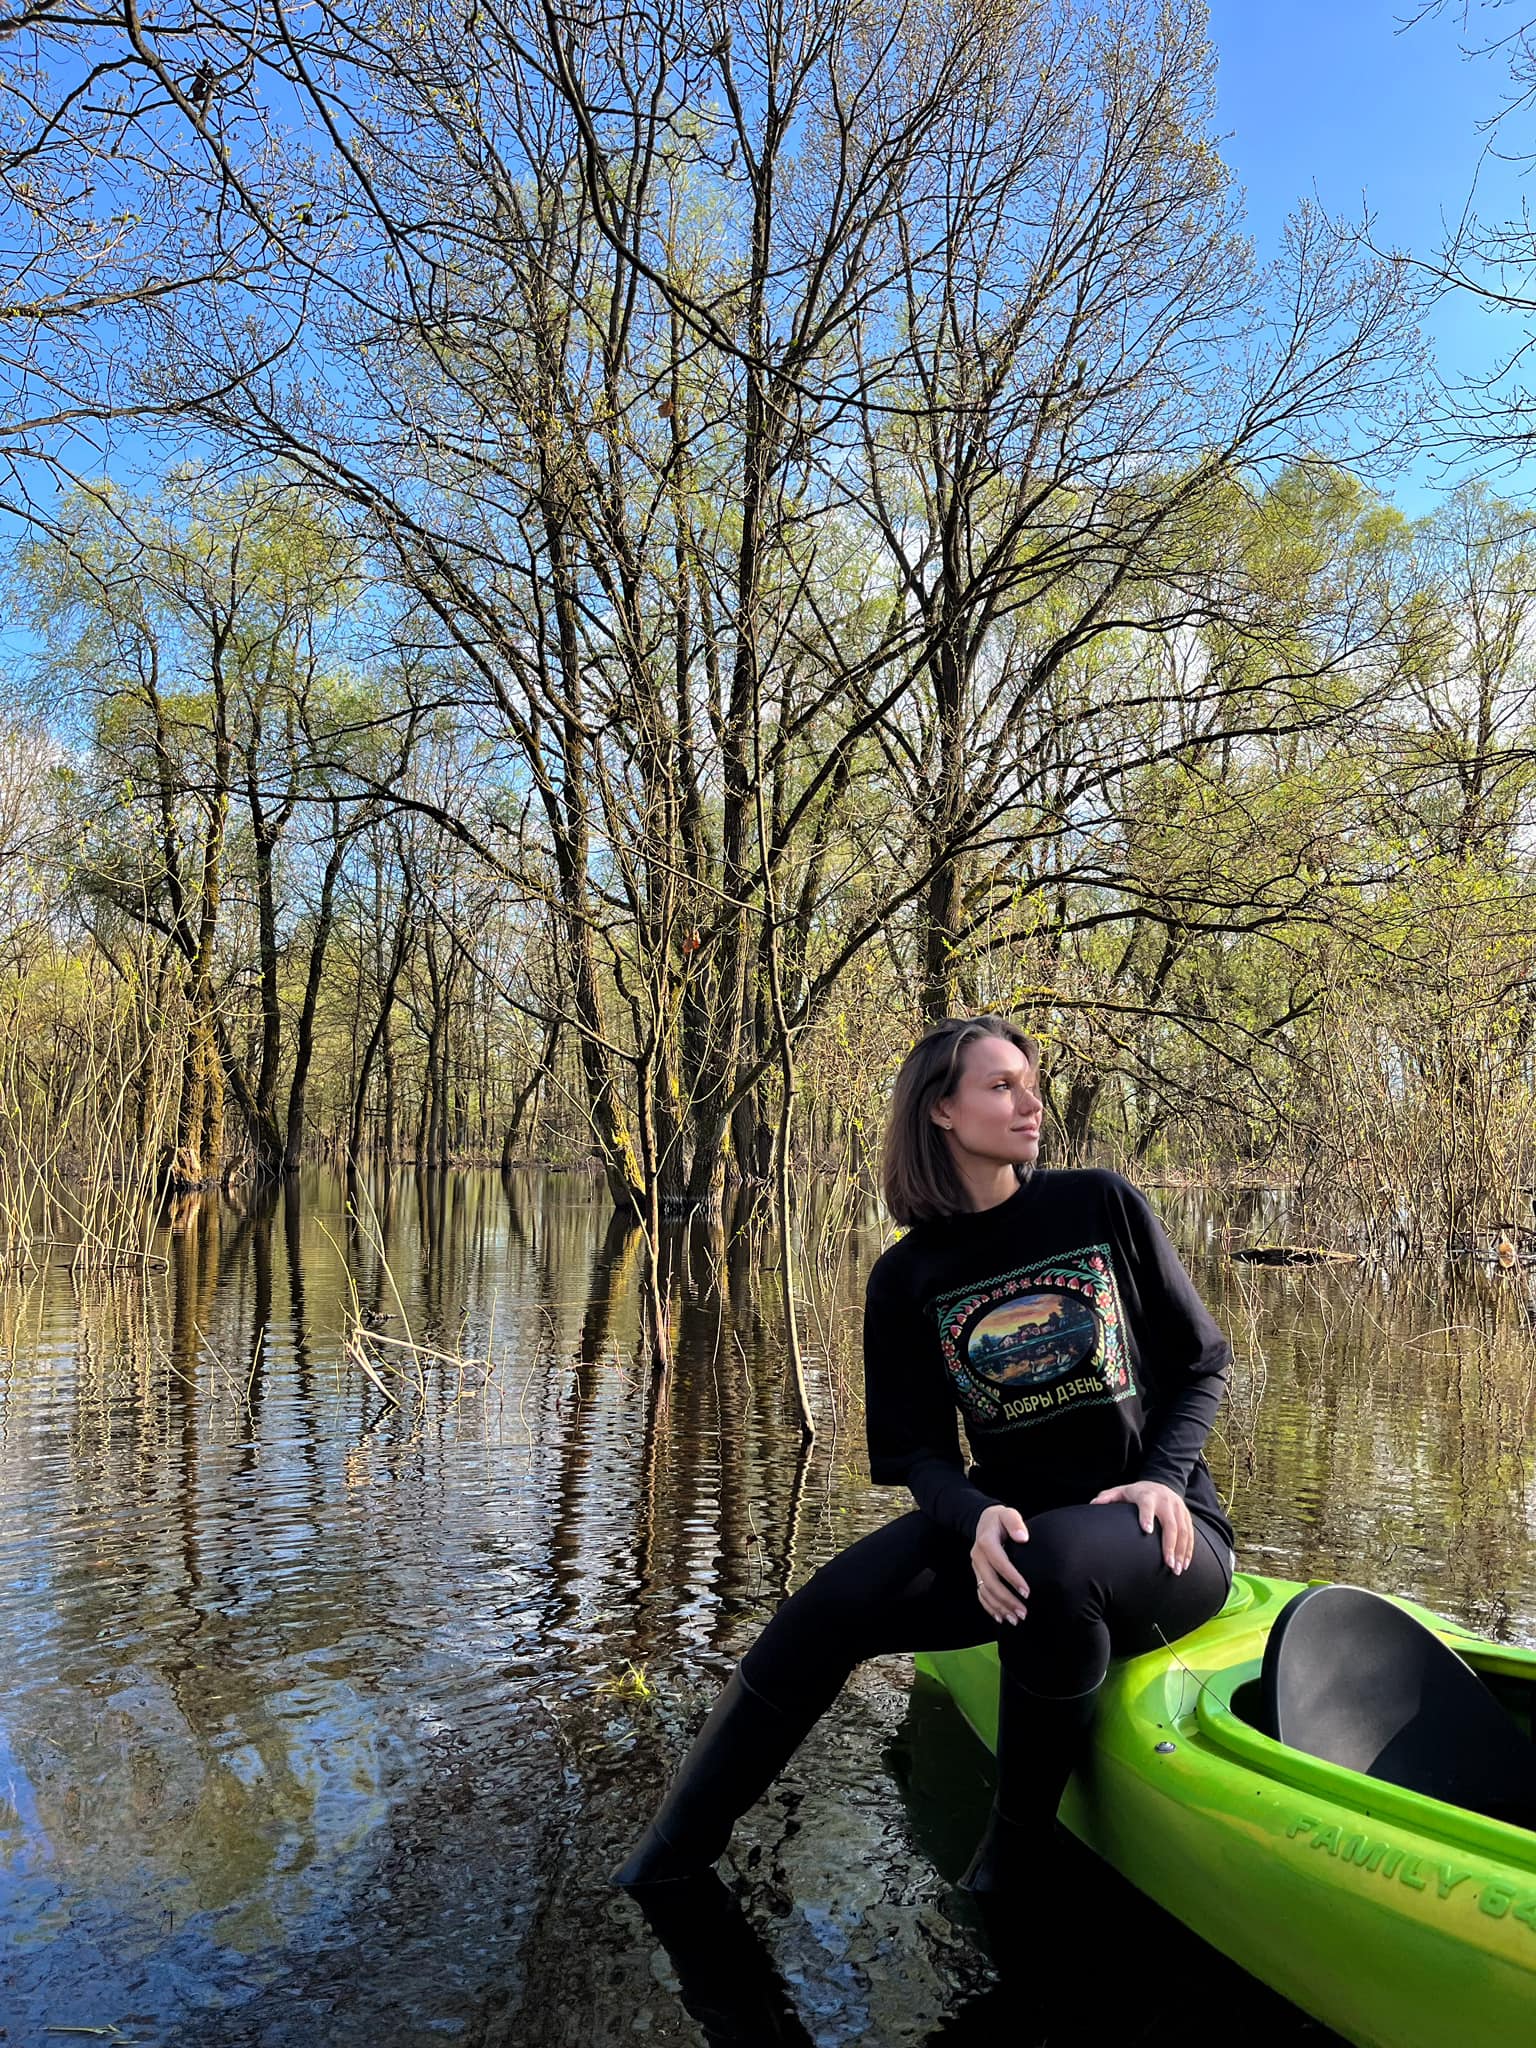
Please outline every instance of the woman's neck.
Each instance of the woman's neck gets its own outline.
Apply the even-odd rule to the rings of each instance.
[[[1008,1200],[1018,1191],[1020,1180],[1016,1168],[1009,1164],[983,1166],[979,1161],[974,1169],[957,1160],[957,1167],[974,1212],[981,1212],[997,1207]]]

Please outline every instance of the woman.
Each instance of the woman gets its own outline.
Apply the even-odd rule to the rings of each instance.
[[[909,1052],[896,1081],[882,1162],[886,1206],[910,1230],[874,1264],[868,1283],[864,1335],[868,1445],[874,1482],[907,1486],[917,1507],[833,1558],[780,1608],[727,1685],[641,1841],[614,1881],[634,1886],[692,1876],[722,1854],[735,1820],[764,1792],[860,1660],[885,1653],[999,1643],[1001,1672],[997,1791],[987,1834],[963,1883],[977,1893],[1005,1890],[1047,1844],[1060,1796],[1083,1747],[1109,1659],[1171,1642],[1217,1613],[1231,1584],[1232,1536],[1201,1453],[1224,1387],[1231,1355],[1145,1199],[1119,1175],[1099,1170],[1034,1172],[1043,1115],[1034,1042],[1004,1019],[987,1016],[939,1024]],[[956,1419],[963,1418],[974,1464],[962,1461]]]

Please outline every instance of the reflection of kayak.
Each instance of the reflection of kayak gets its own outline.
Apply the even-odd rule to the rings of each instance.
[[[1536,1652],[1488,1643],[1419,1608],[1334,1587],[1292,1607],[1265,1662],[1271,1630],[1301,1586],[1239,1574],[1222,1614],[1174,1646],[1111,1666],[1090,1762],[1069,1788],[1061,1818],[1086,1844],[1215,1947],[1362,2048],[1441,2048],[1528,2041],[1536,2030]],[[992,1648],[921,1657],[989,1747],[996,1736],[996,1654]],[[1340,1753],[1376,1760],[1360,1770],[1323,1757]],[[1288,1741],[1259,1732],[1272,1715]],[[1396,1713],[1394,1739],[1379,1732]],[[1426,1783],[1458,1799],[1428,1796]]]

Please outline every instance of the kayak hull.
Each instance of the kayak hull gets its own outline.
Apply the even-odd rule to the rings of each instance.
[[[1300,1585],[1239,1574],[1223,1613],[1167,1650],[1114,1663],[1106,1680],[1091,1758],[1069,1787],[1060,1817],[1083,1842],[1215,1948],[1361,2048],[1472,2048],[1536,2036],[1536,1835],[1322,1762],[1267,1739],[1250,1723],[1268,1628]],[[919,1657],[919,1665],[945,1686],[984,1743],[995,1745],[997,1673],[995,1648]],[[1516,1711],[1536,1697],[1536,1653],[1489,1644],[1409,1603],[1400,1602],[1480,1670]]]

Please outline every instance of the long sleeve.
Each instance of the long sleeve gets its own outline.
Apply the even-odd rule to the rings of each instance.
[[[1231,1362],[1230,1346],[1203,1303],[1157,1216],[1137,1189],[1116,1177],[1115,1186],[1122,1204],[1129,1257],[1127,1278],[1135,1292],[1148,1387],[1146,1391],[1147,1422],[1138,1476],[1185,1493],[1224,1395]]]
[[[980,1515],[995,1500],[970,1483],[961,1454],[956,1415],[932,1334],[920,1309],[887,1289],[877,1268],[871,1275],[866,1300],[863,1337],[866,1401],[866,1427],[871,1476],[877,1485],[906,1485],[922,1512],[973,1542]]]

